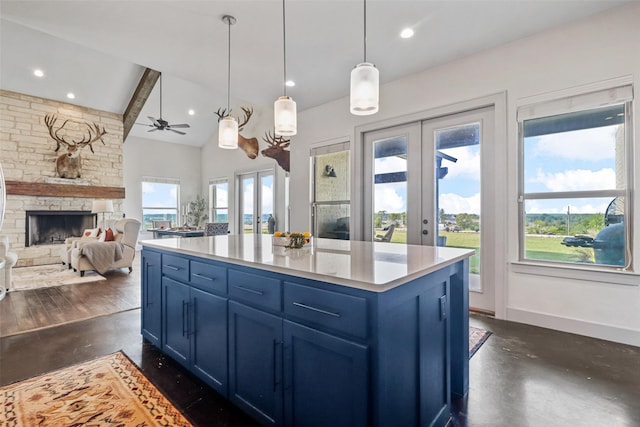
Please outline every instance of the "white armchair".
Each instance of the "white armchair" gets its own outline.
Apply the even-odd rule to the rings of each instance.
[[[130,273],[132,270],[132,265],[135,255],[135,250],[141,225],[139,221],[135,219],[126,218],[117,221],[114,225],[116,233],[114,242],[88,241],[74,241],[70,260],[73,271],[79,271],[81,276],[84,276],[84,272],[88,270],[93,270],[103,274],[106,270],[128,267]]]
[[[4,267],[0,271],[0,285],[2,289],[2,293],[11,289],[12,275],[12,269],[17,262],[18,257],[17,253],[10,251],[8,236],[2,235],[0,238],[0,259],[4,261]]]

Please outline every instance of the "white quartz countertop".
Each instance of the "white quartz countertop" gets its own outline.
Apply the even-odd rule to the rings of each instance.
[[[314,239],[313,244],[301,249],[288,249],[272,245],[271,235],[246,234],[218,236],[145,240],[140,243],[145,247],[161,249],[182,254],[189,255],[296,276],[377,292],[382,292],[442,268],[473,255],[475,251],[466,249],[397,244],[393,243],[353,241],[326,239]]]

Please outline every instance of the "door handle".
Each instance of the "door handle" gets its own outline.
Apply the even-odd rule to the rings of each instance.
[[[264,292],[263,292],[238,285],[233,285],[235,288],[257,295],[261,296],[264,295]]]
[[[192,273],[192,275],[198,278],[199,278],[206,280],[211,281],[215,280],[213,278],[198,274],[199,273]]]
[[[279,375],[278,376],[279,373],[277,368],[278,364],[278,359],[277,355],[278,355],[277,349],[278,345],[282,345],[280,344],[284,343],[275,339],[273,341],[273,392],[277,392],[277,387],[279,383],[278,379]]]

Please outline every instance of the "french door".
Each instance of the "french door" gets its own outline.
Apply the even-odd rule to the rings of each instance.
[[[269,216],[274,214],[274,172],[271,170],[241,174],[237,176],[239,192],[239,221],[241,233],[249,233],[264,234],[268,233],[268,222]]]
[[[494,245],[494,207],[489,196],[494,175],[492,158],[495,158],[493,144],[494,108],[484,108],[365,133],[364,153],[366,161],[363,169],[365,178],[365,239],[382,240],[388,237],[389,242],[435,246],[457,247],[474,249],[476,253],[470,260],[470,306],[489,312],[495,312],[495,296],[492,261],[489,255]]]

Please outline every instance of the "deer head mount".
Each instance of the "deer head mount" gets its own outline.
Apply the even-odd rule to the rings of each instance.
[[[263,139],[269,146],[261,152],[263,156],[275,159],[280,167],[282,167],[286,172],[290,172],[290,151],[285,149],[290,146],[290,139],[286,139],[282,136],[276,136],[274,132],[273,136],[270,132],[266,132]]]
[[[247,139],[238,132],[238,147],[243,150],[250,159],[254,159],[258,156],[259,144],[257,138],[251,138]],[[254,109],[250,108],[240,107],[244,113],[244,119],[238,123],[239,132],[243,130],[244,126],[250,121]],[[231,114],[231,110],[228,111],[223,108],[219,108],[216,114],[219,117],[218,122]]]
[[[56,161],[56,170],[59,177],[73,179],[81,177],[81,159],[80,154],[82,149],[88,146],[93,154],[94,152],[92,144],[99,140],[104,144],[103,136],[107,133],[105,129],[96,123],[91,124],[70,119],[66,119],[62,124],[56,127],[58,120],[57,115],[45,115],[45,123],[51,136],[56,143],[56,147],[55,152],[57,153],[61,147],[65,147],[66,152],[58,157]]]

